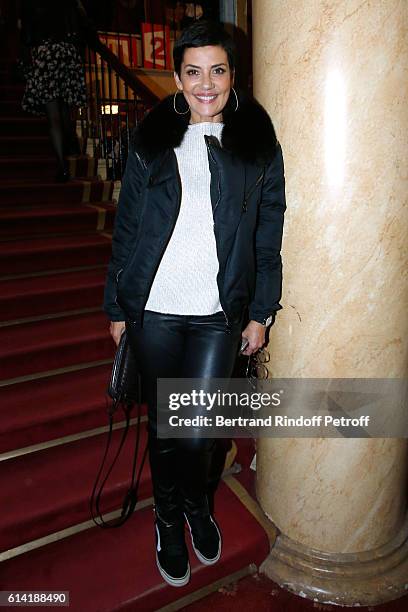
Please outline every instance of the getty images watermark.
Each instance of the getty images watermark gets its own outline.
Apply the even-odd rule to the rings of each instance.
[[[331,415],[315,415],[308,417],[303,415],[293,418],[280,414],[270,414],[260,417],[255,415],[251,416],[228,416],[222,412],[211,417],[205,414],[198,414],[193,417],[186,417],[179,414],[169,415],[169,424],[173,427],[210,426],[214,423],[218,427],[244,426],[309,427],[332,424],[336,426],[340,425],[367,426],[370,419],[370,415],[364,415],[357,418],[349,417],[335,417]],[[281,406],[281,392],[275,392],[271,394],[265,392],[261,393],[257,392],[246,393],[226,392],[217,391],[212,393],[203,390],[192,389],[190,393],[186,392],[181,393],[177,392],[169,393],[169,411],[177,411],[181,408],[199,407],[210,412],[213,408],[236,407],[248,407],[254,412],[266,407]]]
[[[158,379],[158,436],[163,438],[198,437],[341,437],[408,437],[407,388],[407,379],[278,379],[257,381],[255,388],[247,379]]]

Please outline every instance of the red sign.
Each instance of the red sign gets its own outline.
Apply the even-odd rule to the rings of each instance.
[[[99,32],[99,38],[120,60],[123,64],[129,67],[136,67],[140,64],[138,60],[139,53],[138,52],[138,47],[140,44],[140,36],[128,34],[117,34],[106,32]],[[99,63],[100,59],[98,54]]]
[[[170,51],[170,29],[168,25],[158,24],[142,23],[142,40],[144,60],[144,68],[172,69]]]

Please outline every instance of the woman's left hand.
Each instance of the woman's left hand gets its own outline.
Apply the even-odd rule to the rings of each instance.
[[[266,327],[257,321],[251,320],[243,331],[242,334],[242,338],[248,338],[249,343],[245,350],[240,354],[249,356],[257,351],[264,346],[265,342],[265,337]]]

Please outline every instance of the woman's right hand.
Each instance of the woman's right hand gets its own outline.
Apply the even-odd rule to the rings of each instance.
[[[122,334],[125,329],[125,324],[124,320],[119,322],[111,322],[110,325],[110,333],[116,345],[118,345]]]

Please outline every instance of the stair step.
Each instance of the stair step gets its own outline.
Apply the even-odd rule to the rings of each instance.
[[[0,64],[0,80],[2,84],[5,84],[10,82],[10,75],[11,67],[10,65]]]
[[[0,185],[0,207],[6,207],[13,206],[17,208],[20,206],[37,205],[41,206],[80,203],[84,200],[91,202],[108,202],[112,199],[113,185],[112,181],[102,181],[95,179],[90,179],[86,180],[73,180],[66,183],[29,182],[25,183],[19,182],[14,182],[6,184],[4,181]]]
[[[48,137],[48,127],[46,119],[33,116],[16,116],[2,117],[0,114],[0,133],[3,136],[11,136],[15,137],[16,135],[20,136],[44,136]]]
[[[0,180],[5,180],[10,182],[18,180],[22,182],[30,182],[35,181],[43,183],[46,182],[54,182],[57,166],[55,157],[51,155],[45,155],[38,153],[37,155],[27,156],[26,150],[20,155],[0,156]],[[84,156],[75,159],[71,173],[75,178],[84,177],[95,177],[97,173],[97,160]]]
[[[40,205],[52,205],[64,203],[82,202],[84,189],[84,183],[78,180],[66,183],[28,182],[24,183],[20,181],[16,182],[3,182],[0,186],[0,208],[12,206],[16,208],[23,206],[39,204]],[[54,172],[55,174],[55,167],[53,167]]]
[[[52,155],[53,151],[52,145],[48,135],[44,136],[17,136],[0,136],[0,155],[3,156],[9,157],[21,155],[23,156],[28,155]]]
[[[0,454],[53,440],[106,425],[107,389],[111,371],[111,364],[87,368],[81,370],[7,386],[0,388],[0,405],[7,406],[7,410],[3,416],[0,437]],[[124,418],[118,410],[116,420]]]
[[[5,551],[90,519],[89,502],[92,489],[106,446],[107,433],[101,434],[3,461],[1,467],[0,484],[4,499],[14,500],[9,512],[3,508],[0,530],[0,550]],[[130,481],[135,444],[135,426],[132,425],[118,460],[107,482],[101,503],[103,513],[112,511],[120,506]],[[139,501],[151,497],[150,468],[146,459],[139,489]],[[124,431],[120,429],[113,432],[111,451],[107,465],[109,466]],[[139,466],[147,438],[146,422],[142,421],[139,451]],[[109,421],[106,415],[105,422]]]
[[[21,101],[25,90],[25,83],[20,83],[16,84],[0,84],[0,100],[8,100],[12,102],[16,105],[21,105]]]
[[[15,116],[19,116],[29,118],[34,116],[28,113],[22,109],[21,104],[21,97],[19,100],[15,99],[5,99],[3,96],[0,100],[0,117],[10,116],[14,117]]]
[[[107,264],[111,253],[111,240],[97,232],[75,236],[55,237],[47,238],[37,238],[0,243],[0,269],[3,275],[10,275],[68,268]]]
[[[6,321],[69,311],[83,308],[100,307],[103,301],[103,295],[106,273],[106,268],[101,269],[86,270],[18,279],[13,279],[1,281],[0,302],[0,321]]]
[[[108,359],[112,359],[114,354],[114,344],[109,334],[107,316],[102,312],[94,312],[86,314],[72,315],[56,319],[49,319],[0,328],[0,364],[1,378],[5,380],[37,373],[50,371],[74,365]]]
[[[164,606],[253,564],[259,565],[269,553],[269,540],[263,528],[222,480],[216,494],[215,517],[222,531],[223,550],[219,562],[211,566],[202,565],[196,558],[186,528],[186,537],[192,573],[190,583],[182,588],[173,588],[163,581],[156,566],[152,507],[142,508],[120,529],[105,530],[91,529],[2,563],[2,588],[9,590],[66,590],[70,592],[70,611],[75,612],[86,610],[109,612],[115,610],[153,612]]]
[[[67,233],[100,230],[111,230],[113,226],[115,208],[112,204],[100,203],[97,209],[92,206],[83,205],[69,206],[37,207],[18,210],[13,207],[0,209],[0,237],[20,236],[50,233]],[[102,221],[99,220],[102,214]]]
[[[6,180],[15,182],[18,179],[20,182],[29,180],[31,181],[35,180],[42,183],[46,181],[53,181],[56,173],[56,159],[52,156],[42,156],[32,157],[22,156],[20,157],[12,157],[6,158],[0,157],[0,178],[2,181]]]

